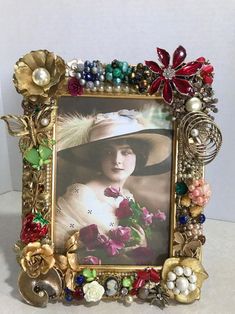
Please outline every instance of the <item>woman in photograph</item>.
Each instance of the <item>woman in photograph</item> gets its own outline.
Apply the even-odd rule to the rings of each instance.
[[[69,186],[64,194],[57,199],[57,211],[55,219],[55,240],[57,251],[63,250],[66,241],[74,232],[79,231],[82,244],[79,254],[87,263],[96,263],[111,264],[115,262],[120,264],[134,262],[146,264],[153,258],[148,243],[150,239],[151,227],[156,219],[164,220],[164,213],[151,213],[146,207],[142,207],[136,202],[133,194],[125,186],[129,176],[139,176],[164,173],[169,170],[171,149],[170,141],[171,131],[158,129],[148,128],[148,123],[141,113],[133,110],[121,110],[121,111],[89,116],[82,116],[77,114],[61,116],[59,120],[57,129],[58,153],[59,157],[70,162],[75,168],[78,163],[93,175]],[[64,180],[60,176],[57,180]],[[146,254],[149,260],[145,260]],[[139,261],[137,256],[141,257]]]

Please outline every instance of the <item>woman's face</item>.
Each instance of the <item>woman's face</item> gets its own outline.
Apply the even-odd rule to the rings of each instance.
[[[115,143],[110,143],[102,150],[101,166],[103,174],[109,179],[114,182],[120,182],[124,181],[134,172],[136,164],[136,156],[130,145],[126,144],[119,144]]]

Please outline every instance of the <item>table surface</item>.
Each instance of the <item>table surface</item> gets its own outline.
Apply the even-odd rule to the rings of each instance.
[[[134,302],[131,306],[125,307],[121,302],[100,302],[99,305],[91,306],[69,304],[68,306],[59,303],[53,304],[49,303],[46,308],[38,308],[25,304],[20,297],[17,287],[17,279],[20,268],[15,259],[15,254],[13,250],[14,244],[19,237],[21,227],[20,223],[21,207],[21,193],[17,192],[11,192],[0,195],[0,264],[1,262],[0,273],[1,282],[0,291],[0,314],[23,313],[78,313],[79,310],[83,313],[89,313],[95,310],[99,313],[124,313],[133,313],[137,314],[145,311],[149,314],[162,312],[158,307],[147,304],[137,304]],[[172,305],[164,309],[164,313],[182,314],[187,313],[202,314],[207,313],[226,314],[235,313],[235,223],[213,220],[208,219],[204,224],[207,241],[204,247],[203,254],[203,265],[209,274],[209,278],[203,283],[201,299],[189,305],[184,305],[180,304]]]

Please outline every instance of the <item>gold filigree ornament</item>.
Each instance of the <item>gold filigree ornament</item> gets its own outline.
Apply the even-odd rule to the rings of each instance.
[[[206,114],[200,111],[195,111],[187,114],[183,117],[179,125],[180,141],[182,145],[184,154],[190,159],[195,159],[203,164],[207,164],[211,162],[215,158],[217,154],[220,149],[222,142],[222,135],[219,129],[211,118]]]
[[[170,297],[181,303],[192,303],[196,300],[200,300],[200,294],[202,285],[204,280],[208,278],[208,275],[198,259],[192,258],[170,258],[165,261],[163,266],[162,275],[162,284],[165,286]]]
[[[19,144],[20,149],[23,154],[30,150],[33,146],[44,145],[51,147],[52,143],[50,139],[51,137],[49,133],[53,126],[55,122],[56,118],[56,114],[57,106],[52,106],[50,107],[46,107],[38,112],[35,116],[35,114],[19,116],[10,115],[2,116],[1,119],[5,121],[8,128],[9,134],[13,136],[17,136],[21,137]]]
[[[66,67],[64,60],[53,53],[46,50],[40,50],[36,51],[32,51],[19,59],[15,66],[13,81],[17,90],[17,92],[21,94],[32,102],[40,102],[45,103],[47,99],[55,95],[55,94],[58,89],[58,84],[64,80]]]

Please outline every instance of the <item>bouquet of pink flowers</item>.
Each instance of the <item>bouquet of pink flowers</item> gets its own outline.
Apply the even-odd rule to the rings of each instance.
[[[165,221],[166,217],[165,213],[159,210],[155,213],[151,213],[146,207],[142,207],[136,202],[134,200],[121,195],[120,191],[112,187],[107,187],[104,192],[105,196],[114,198],[123,197],[122,201],[119,203],[119,207],[115,209],[115,214],[119,221],[119,226],[116,228],[110,229],[109,233],[105,235],[100,233],[96,224],[92,224],[85,227],[80,230],[80,239],[84,245],[87,251],[94,251],[98,249],[104,251],[107,256],[114,256],[119,255],[124,248],[133,248],[132,252],[130,252],[130,256],[134,257],[139,254],[139,250],[141,250],[141,255],[151,255],[150,249],[146,247],[136,246],[140,245],[141,239],[138,231],[138,227],[142,228],[148,240],[152,238],[152,230],[151,226],[155,220]],[[84,258],[84,261],[94,264],[100,264],[101,260],[95,256],[89,256]]]

